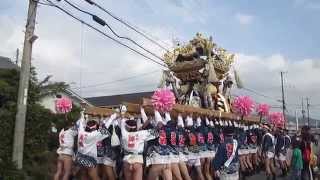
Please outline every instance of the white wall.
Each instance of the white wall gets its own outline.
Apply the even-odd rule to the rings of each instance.
[[[52,113],[56,113],[55,104],[55,100],[57,99],[55,95],[50,95],[52,96],[47,96],[41,99],[40,104],[46,108],[50,110],[51,110]],[[74,98],[71,97],[64,93],[60,93],[60,94],[62,97],[66,97],[72,100],[73,104],[77,106],[80,106],[80,101],[78,99]]]
[[[41,105],[50,110],[52,111],[50,112],[56,113],[55,107],[55,103],[56,97],[54,96],[47,96],[43,98],[42,98],[40,102]]]

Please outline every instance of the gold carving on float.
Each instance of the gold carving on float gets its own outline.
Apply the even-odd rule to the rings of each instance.
[[[197,33],[195,37],[191,40],[190,40],[188,44],[179,46],[175,48],[172,52],[168,52],[164,54],[164,58],[165,62],[169,67],[169,69],[176,73],[183,71],[186,72],[190,71],[190,67],[194,64],[200,64],[195,61],[206,59],[206,63],[207,62],[211,61],[217,74],[217,78],[220,80],[226,77],[227,72],[229,71],[231,66],[234,62],[234,54],[228,52],[224,49],[218,46],[213,42],[212,37],[206,38],[200,33]],[[194,78],[194,72],[189,76]],[[204,68],[205,63],[200,65]],[[185,65],[189,63],[191,65]]]

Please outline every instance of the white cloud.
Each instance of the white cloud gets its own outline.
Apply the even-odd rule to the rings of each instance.
[[[51,73],[56,81],[76,82],[79,87],[80,73],[82,69],[82,86],[106,82],[160,69],[160,67],[120,46],[91,30],[84,28],[85,45],[82,58],[80,49],[81,33],[81,25],[64,15],[54,9],[40,6],[36,33],[40,38],[35,42],[32,62],[37,68],[40,78]],[[319,70],[320,66],[319,59],[304,59],[297,61],[286,59],[281,53],[270,55],[266,57],[244,54],[240,52],[237,56],[236,66],[246,86],[275,98],[271,99],[273,100],[253,95],[256,100],[262,102],[268,102],[271,104],[279,104],[273,99],[279,99],[281,96],[280,81],[280,71],[287,71],[286,78],[286,91],[288,104],[299,104],[301,96],[312,96],[311,103],[316,102],[320,103],[320,82],[318,78],[320,74]],[[83,96],[94,96],[153,90],[160,79],[160,71],[156,73],[130,80],[93,88],[83,89]],[[13,19],[12,16],[0,14],[0,55],[12,57],[16,48],[22,46],[25,19],[22,17]],[[169,44],[171,43],[172,34],[177,34],[174,29],[162,26],[157,26],[156,22],[148,24],[139,24],[138,26]],[[117,25],[112,22],[112,26],[119,31],[121,35],[126,35],[132,37],[149,49],[161,56],[164,52],[149,42]],[[192,10],[188,3],[180,7],[168,7],[171,13],[176,13],[177,17],[183,17],[187,18],[194,15],[187,14]],[[249,24],[253,22],[255,18],[251,15],[241,14],[234,15],[241,24]],[[236,90],[235,93],[249,93],[242,90]],[[315,112],[311,110],[311,115],[316,116]],[[18,7],[15,12],[22,11]],[[289,106],[290,110],[296,107]]]
[[[254,16],[246,14],[238,13],[234,15],[236,16],[235,17],[238,22],[243,25],[248,25],[252,23],[254,19]]]
[[[320,100],[320,80],[319,82],[320,73],[319,68],[314,67],[320,60],[320,59],[304,59],[296,61],[290,60],[279,54],[272,55],[267,57],[247,55],[239,53],[235,64],[236,69],[238,70],[244,85],[261,93],[271,97],[273,99],[259,96],[247,92],[243,90],[236,90],[236,93],[252,95],[257,102],[266,102],[275,105],[281,104],[275,100],[281,99],[281,90],[280,71],[285,71],[285,85],[286,99],[288,106],[289,113],[293,114],[294,110],[301,107],[296,106],[299,105],[302,97],[311,97],[313,104],[317,104]],[[311,116],[319,118],[320,114],[315,109],[311,111]]]
[[[105,85],[94,88],[83,89],[82,96],[95,96],[144,91],[155,89],[160,77],[161,67],[121,46],[111,40],[84,26],[81,29],[81,24],[68,17],[55,9],[41,6],[39,9],[35,34],[40,37],[34,44],[32,65],[36,67],[40,79],[49,74],[53,75],[53,81],[77,82],[75,86],[80,86],[80,71],[82,71],[82,86],[102,83],[124,78],[156,70],[160,70],[152,74],[127,81],[115,83]],[[23,25],[25,22],[21,19],[16,22],[5,15],[0,14],[0,39],[2,43],[0,45],[0,55],[13,57],[15,49],[22,46],[24,31]],[[118,24],[112,23],[112,27],[122,35],[131,37],[151,51],[160,56],[163,54],[163,51],[153,44],[134,33],[122,27]],[[171,37],[169,37],[174,30],[163,27],[141,24],[140,27],[170,45],[171,43]],[[81,38],[84,38],[84,48],[81,57]],[[136,49],[140,49],[130,43],[127,43]],[[106,28],[105,32],[110,33]],[[80,35],[83,30],[83,36]],[[153,57],[153,59],[160,60]]]

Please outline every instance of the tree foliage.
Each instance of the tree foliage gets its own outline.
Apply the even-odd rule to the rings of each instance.
[[[0,178],[2,175],[6,179],[24,179],[25,175],[32,177],[32,179],[49,179],[51,166],[54,161],[58,140],[57,133],[52,133],[51,130],[52,124],[56,124],[59,129],[65,125],[65,120],[64,115],[54,114],[39,104],[42,97],[62,91],[69,86],[63,82],[55,83],[49,82],[50,76],[39,82],[36,76],[35,69],[32,68],[31,73],[29,86],[27,110],[24,151],[24,169],[20,172],[15,170],[15,165],[11,162],[12,152],[12,147],[16,109],[17,96],[18,92],[19,72],[15,70],[0,70],[0,130],[1,134],[0,139]],[[80,109],[76,107],[68,114],[68,119],[72,121],[76,120],[79,116]]]

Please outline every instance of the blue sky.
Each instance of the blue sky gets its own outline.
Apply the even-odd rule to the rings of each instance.
[[[126,20],[160,39],[171,47],[173,39],[178,39],[182,42],[186,42],[194,37],[195,33],[200,32],[207,36],[212,35],[215,42],[220,46],[236,54],[237,58],[235,64],[246,86],[274,98],[268,99],[240,90],[233,90],[238,94],[249,94],[259,102],[265,102],[278,105],[273,99],[279,99],[281,94],[280,87],[280,71],[287,71],[285,84],[290,113],[294,112],[300,102],[301,97],[311,96],[311,104],[320,104],[320,82],[318,78],[320,74],[320,38],[319,34],[320,26],[318,22],[320,15],[320,0],[267,0],[263,1],[239,0],[94,0],[99,4]],[[84,88],[78,92],[85,96],[94,96],[154,90],[161,76],[160,67],[127,50],[76,22],[51,7],[39,6],[36,33],[39,37],[34,46],[33,65],[37,67],[40,78],[51,73],[56,81],[65,81],[75,86],[85,86],[115,80],[150,71],[159,70],[155,73],[135,79],[93,88]],[[16,47],[22,48],[23,40],[23,32],[26,19],[27,0],[2,0],[0,8],[0,55],[13,57]],[[85,9],[95,13],[104,19],[122,35],[130,36],[156,53],[161,56],[163,51],[144,39],[115,21],[104,13],[86,3],[82,0],[70,0]],[[58,4],[71,11],[76,15],[92,23],[90,17],[77,12],[62,1]],[[320,118],[320,106],[312,108],[312,116]],[[111,33],[106,29],[96,26],[106,32]]]

